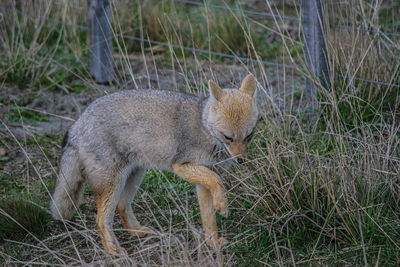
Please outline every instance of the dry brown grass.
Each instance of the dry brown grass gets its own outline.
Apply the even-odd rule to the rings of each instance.
[[[274,265],[397,265],[400,261],[400,211],[400,161],[399,90],[393,87],[371,85],[351,80],[333,79],[333,87],[329,90],[320,89],[321,106],[319,119],[311,124],[308,120],[301,74],[285,70],[273,71],[260,63],[233,62],[223,65],[220,60],[166,47],[158,50],[116,38],[115,55],[121,78],[118,83],[132,87],[147,85],[154,88],[165,88],[161,81],[164,75],[170,75],[171,89],[207,93],[205,85],[208,79],[216,79],[227,86],[234,86],[247,71],[255,73],[259,82],[259,95],[265,99],[263,118],[251,147],[250,161],[245,165],[221,171],[229,193],[230,217],[219,219],[221,231],[230,242],[222,251],[215,251],[206,246],[200,232],[198,209],[191,185],[168,173],[156,172],[149,173],[135,205],[141,221],[155,228],[159,233],[144,239],[133,239],[123,231],[117,231],[118,237],[129,253],[129,257],[113,257],[106,254],[100,244],[93,217],[95,213],[91,193],[86,194],[88,204],[81,207],[81,213],[69,224],[52,222],[52,234],[41,240],[8,241],[1,245],[0,255],[6,264],[24,265],[37,264],[72,265],[169,265],[173,266]],[[135,35],[193,47],[200,47],[205,44],[210,50],[247,55],[260,55],[253,30],[255,25],[274,30],[282,45],[274,61],[304,66],[295,48],[301,41],[278,20],[271,25],[232,13],[226,16],[208,9],[192,15],[206,24],[187,23],[188,11],[176,4],[163,6],[152,1],[143,1],[139,14],[136,5],[121,1],[120,6],[113,5],[115,33]],[[7,56],[7,67],[2,66],[0,83],[13,84],[20,79],[42,81],[55,76],[40,63],[60,67],[56,73],[67,73],[82,83],[91,84],[85,70],[74,68],[74,64],[62,61],[54,55],[71,53],[84,60],[87,53],[85,34],[69,27],[59,27],[40,19],[31,19],[12,13],[4,17],[11,27],[2,27],[2,43],[0,53]],[[332,70],[338,74],[398,83],[398,41],[381,36],[354,31],[329,29],[328,46]],[[52,187],[37,166],[44,166],[56,176],[57,158],[49,159],[44,151],[49,142],[26,145],[21,138],[14,138],[2,123],[2,143],[25,153],[26,189],[14,188],[17,192],[35,194],[47,202],[50,197],[46,190],[41,191],[32,186],[35,181],[47,189]],[[44,4],[40,1],[18,2],[23,10],[47,15],[75,23],[84,23],[84,9],[77,8],[81,1],[59,1]],[[377,26],[377,17],[382,1],[373,1],[369,6],[358,0],[351,5],[337,10],[331,24],[348,22],[352,26]],[[71,90],[72,86],[68,78],[47,87]],[[281,10],[267,4],[267,12]],[[139,50],[141,55],[134,57],[129,53]],[[138,71],[139,58],[143,67]]]

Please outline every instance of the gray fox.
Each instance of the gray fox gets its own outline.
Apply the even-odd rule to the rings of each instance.
[[[202,97],[173,91],[155,90],[125,90],[102,97],[93,102],[71,127],[65,137],[56,187],[52,198],[51,209],[54,218],[59,220],[70,219],[77,208],[81,199],[84,181],[88,183],[95,196],[97,211],[96,221],[103,245],[107,252],[113,254],[127,253],[120,245],[113,232],[112,226],[115,210],[119,213],[124,227],[134,235],[141,236],[150,233],[151,229],[139,223],[132,210],[131,203],[147,169],[155,169],[172,171],[187,181],[196,184],[204,235],[213,246],[220,246],[226,241],[217,235],[216,211],[223,215],[227,215],[227,201],[224,188],[220,178],[210,167],[223,160],[231,158],[242,164],[247,156],[247,145],[253,134],[259,115],[255,98],[256,82],[253,75],[248,75],[242,82],[240,89],[221,89],[214,81],[208,81],[211,93],[209,97]]]

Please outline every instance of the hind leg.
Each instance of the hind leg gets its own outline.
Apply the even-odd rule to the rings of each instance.
[[[120,246],[113,231],[113,227],[112,227],[114,215],[121,191],[125,184],[124,177],[122,177],[118,171],[114,171],[111,169],[98,169],[94,172],[91,172],[88,178],[94,192],[95,196],[97,211],[96,223],[102,240],[103,245],[106,251],[111,254],[126,254],[126,250],[121,247]]]
[[[125,228],[129,230],[135,236],[140,237],[144,236],[152,230],[146,226],[141,226],[133,212],[132,208],[131,203],[133,199],[136,194],[144,176],[145,170],[144,168],[136,167],[131,172],[126,181],[125,186],[121,194],[117,207],[117,211],[121,218],[123,224]]]

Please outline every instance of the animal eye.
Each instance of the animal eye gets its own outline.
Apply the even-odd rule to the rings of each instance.
[[[254,135],[254,131],[252,132],[247,136],[246,137],[244,140],[246,141],[250,141],[250,140],[253,136]]]
[[[233,142],[233,138],[227,136],[223,134],[224,138],[229,141],[232,142]]]

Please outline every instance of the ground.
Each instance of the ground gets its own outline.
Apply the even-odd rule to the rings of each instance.
[[[0,112],[0,263],[7,265],[147,265],[198,266],[369,265],[397,266],[400,262],[400,140],[400,92],[396,86],[400,80],[398,39],[346,29],[336,29],[335,25],[371,25],[371,29],[397,31],[397,1],[364,5],[362,0],[350,4],[343,2],[329,6],[328,48],[332,77],[329,89],[317,85],[316,106],[305,92],[306,73],[249,62],[240,62],[200,53],[195,54],[164,46],[153,46],[114,38],[114,56],[117,76],[115,82],[109,86],[95,84],[87,71],[88,51],[87,32],[23,16],[18,13],[3,13],[7,23],[0,24],[0,37],[6,36],[0,46]],[[48,214],[48,205],[57,174],[63,136],[68,128],[94,99],[119,90],[142,88],[183,91],[204,95],[208,94],[207,81],[212,78],[224,88],[238,87],[241,79],[251,71],[258,80],[258,103],[263,115],[249,149],[249,162],[218,170],[228,191],[229,217],[217,216],[220,232],[229,242],[221,251],[206,246],[201,234],[199,211],[193,186],[168,172],[149,171],[133,206],[140,222],[156,229],[155,234],[143,239],[132,238],[123,230],[117,216],[114,225],[122,246],[128,250],[129,257],[110,256],[103,251],[95,224],[95,209],[93,196],[89,188],[85,188],[84,203],[69,224],[54,221]],[[297,22],[240,17],[189,5],[171,5],[142,5],[142,23],[137,22],[137,7],[132,4],[114,10],[114,30],[121,26],[121,34],[142,35],[137,26],[156,40],[227,53],[237,52],[241,55],[295,66],[305,70],[302,48],[301,30]],[[300,10],[294,1],[246,1],[246,8],[297,16]],[[76,2],[68,1],[51,7],[49,15],[74,23],[85,23],[84,11]],[[44,2],[34,1],[17,6],[28,12],[45,12]],[[360,81],[352,77],[389,82],[389,87]],[[154,16],[164,25],[169,25],[172,17],[175,27],[160,29],[154,22]],[[181,23],[189,17],[193,19],[192,24]],[[213,29],[212,39],[209,35],[208,27]]]
[[[50,195],[54,187],[61,150],[61,141],[68,128],[94,99],[115,91],[139,88],[191,91],[195,93],[205,93],[205,88],[187,88],[187,83],[180,74],[175,73],[168,68],[163,68],[156,65],[144,68],[143,57],[132,57],[132,62],[135,66],[135,83],[116,84],[108,86],[94,84],[83,84],[89,88],[81,93],[67,92],[59,90],[34,90],[4,87],[0,96],[0,108],[2,124],[0,129],[1,139],[1,147],[4,152],[0,162],[1,175],[4,180],[4,195],[9,196],[17,196],[21,194],[28,194],[39,201],[44,207],[48,206]],[[169,233],[163,233],[166,226],[175,228],[185,220],[182,216],[190,216],[190,221],[199,232],[199,213],[193,186],[168,173],[165,174],[153,171],[148,174],[135,205],[139,220],[143,222],[154,222],[149,225],[158,230],[161,236],[170,234],[174,238],[180,238],[179,229],[168,228]],[[208,61],[196,62],[192,59],[191,64],[200,64],[202,68],[197,70],[202,79],[216,79],[221,87],[232,88],[237,88],[241,80],[248,72],[235,62],[224,62],[214,64],[211,69]],[[279,69],[271,69],[268,81],[260,81],[269,92],[260,90],[258,94],[260,107],[264,110],[272,109],[269,98],[275,98],[279,106],[284,106],[287,95],[293,92],[302,93],[302,85],[297,88],[285,86],[287,92],[281,92],[282,82],[275,78],[279,75]],[[98,247],[99,239],[95,230],[95,207],[93,197],[88,187],[85,192],[85,203],[81,207],[81,214],[75,218],[77,234],[72,231],[72,235],[80,235],[82,226],[86,230],[85,239],[95,240]],[[66,237],[62,243],[64,248],[70,246],[71,252],[76,245],[82,255],[86,255],[87,240],[73,241]],[[125,233],[120,232],[118,236],[129,252],[134,252],[138,242]],[[59,236],[65,234],[65,228],[63,224],[52,221],[50,225],[51,232],[49,236]],[[45,246],[30,250],[22,258],[28,259],[39,253],[43,258],[47,258]],[[147,198],[151,201],[158,201],[159,209],[152,214],[148,213],[146,205]],[[168,206],[183,205],[191,207],[183,214],[176,208]],[[11,245],[12,250],[17,249],[12,254],[24,251],[23,245]],[[54,239],[50,238],[45,241],[53,248],[61,243],[54,244]],[[191,84],[201,84],[193,73]],[[120,219],[116,217],[116,229],[121,228]],[[175,203],[174,195],[178,195],[180,200],[179,204]],[[3,243],[7,253],[10,243]],[[156,246],[151,239],[144,242],[150,242],[150,246]],[[159,216],[163,217],[165,222],[159,223]],[[153,74],[148,76],[147,73],[156,73],[157,77]],[[302,81],[298,75],[295,79]],[[150,62],[150,57],[145,59]],[[81,246],[79,242],[85,242]],[[162,192],[172,190],[172,192]]]

